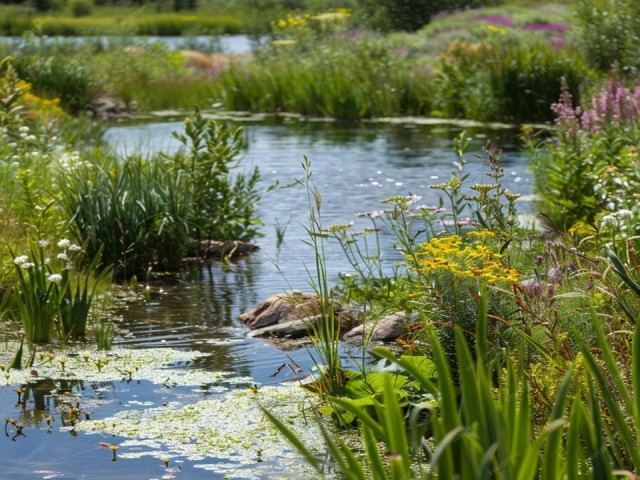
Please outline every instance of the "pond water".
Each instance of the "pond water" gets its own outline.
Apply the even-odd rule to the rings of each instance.
[[[188,49],[194,49],[206,51],[218,51],[229,54],[241,54],[250,52],[255,41],[246,35],[194,35],[190,36],[128,36],[124,37],[110,36],[43,37],[43,41],[48,45],[58,43],[72,43],[79,46],[87,42],[98,43],[105,48],[111,45],[128,44],[145,44],[158,42],[163,43],[171,50]],[[0,43],[5,43],[12,47],[18,46],[24,41],[24,37],[0,36]]]
[[[306,192],[299,186],[265,192],[271,184],[285,185],[303,176],[303,154],[311,160],[313,182],[322,195],[322,220],[325,225],[355,221],[354,229],[366,226],[365,220],[355,214],[383,208],[379,200],[395,195],[420,194],[424,205],[436,205],[437,197],[428,185],[449,180],[455,158],[451,139],[465,128],[473,140],[467,158],[470,184],[481,181],[488,168],[477,157],[488,138],[503,149],[504,182],[512,191],[524,194],[523,211],[531,209],[527,201],[533,187],[523,154],[519,152],[514,130],[502,127],[491,128],[451,124],[425,125],[409,122],[347,124],[286,118],[275,121],[243,121],[248,145],[241,158],[241,170],[259,166],[265,191],[256,211],[264,223],[257,253],[228,264],[215,263],[183,281],[163,288],[146,302],[132,303],[121,311],[121,327],[129,333],[116,339],[116,346],[145,351],[170,347],[177,351],[197,352],[197,357],[169,365],[167,375],[185,376],[189,371],[224,372],[240,380],[221,384],[222,390],[147,380],[131,381],[131,376],[102,382],[58,381],[42,380],[38,386],[31,385],[21,399],[15,390],[19,386],[8,381],[0,390],[0,416],[21,419],[27,437],[7,435],[0,450],[0,468],[3,478],[115,478],[148,479],[172,475],[178,478],[282,478],[278,457],[236,470],[202,469],[202,465],[224,461],[216,458],[190,459],[163,443],[162,437],[154,451],[148,446],[119,448],[120,461],[112,462],[112,452],[98,443],[119,444],[126,438],[104,434],[92,435],[60,427],[64,414],[74,402],[91,405],[93,419],[108,418],[122,410],[136,410],[176,403],[186,406],[207,398],[227,398],[232,391],[245,390],[255,384],[265,387],[294,377],[290,367],[275,377],[270,376],[281,364],[297,365],[307,372],[312,366],[307,348],[277,348],[265,342],[246,338],[246,331],[235,318],[268,296],[293,288],[309,291],[309,270],[313,271],[314,253],[305,243],[308,212]],[[182,130],[182,122],[167,121],[110,127],[105,137],[119,152],[174,150],[179,146],[170,133]],[[328,244],[325,252],[330,280],[349,269],[338,247]],[[181,470],[168,474],[157,452],[165,452]],[[58,412],[58,420],[49,431],[43,412]],[[346,347],[342,351],[345,361],[361,352]],[[276,228],[286,228],[282,244],[277,241]],[[389,252],[391,237],[383,231],[381,237]],[[392,266],[398,259],[390,252],[385,264]]]

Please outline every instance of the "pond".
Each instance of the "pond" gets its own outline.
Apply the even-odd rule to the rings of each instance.
[[[48,45],[59,43],[81,45],[87,42],[98,43],[104,48],[115,45],[123,44],[144,44],[160,42],[166,45],[170,50],[189,49],[199,49],[205,51],[217,51],[228,54],[242,54],[250,52],[255,42],[248,35],[203,35],[181,36],[127,36],[123,37],[113,36],[85,36],[63,37],[44,37],[43,41]],[[24,37],[6,36],[0,36],[0,42],[9,45],[12,49],[24,42]]]
[[[310,350],[301,347],[277,348],[265,342],[247,338],[236,317],[270,295],[294,288],[309,291],[309,270],[313,271],[314,253],[305,243],[308,212],[306,192],[299,186],[266,191],[271,184],[286,185],[305,175],[301,165],[305,154],[312,163],[312,179],[322,195],[322,220],[325,225],[355,221],[354,229],[367,224],[357,214],[382,208],[379,200],[395,195],[418,194],[425,205],[437,204],[437,196],[427,185],[447,181],[453,168],[452,138],[464,129],[471,135],[471,149],[466,156],[471,183],[480,181],[487,168],[476,156],[488,138],[503,149],[504,182],[510,190],[523,194],[522,211],[528,211],[532,185],[525,158],[515,141],[517,132],[502,125],[490,128],[450,123],[436,125],[402,121],[348,124],[320,121],[302,121],[292,117],[263,119],[237,117],[233,120],[244,126],[248,145],[241,158],[241,169],[259,166],[265,191],[256,211],[264,223],[257,254],[226,264],[215,263],[178,283],[162,287],[145,302],[131,303],[120,311],[120,326],[126,334],[116,339],[116,347],[109,360],[116,370],[94,382],[76,381],[63,366],[42,364],[35,382],[26,386],[26,392],[15,392],[23,383],[8,379],[0,391],[0,414],[7,418],[18,418],[26,426],[20,436],[10,424],[0,452],[0,470],[5,478],[138,478],[278,478],[298,467],[294,453],[264,444],[266,439],[253,436],[250,423],[261,413],[241,400],[259,387],[256,398],[282,405],[281,390],[270,388],[311,369]],[[183,129],[180,121],[157,121],[149,123],[112,126],[105,137],[120,152],[175,150],[178,145],[170,133]],[[204,452],[192,451],[201,439],[196,432],[207,431],[199,422],[206,416],[222,425],[219,430],[238,444],[222,453],[215,444]],[[158,415],[175,415],[175,424],[165,432],[149,433],[153,438],[139,443],[123,435],[126,426],[150,424]],[[327,244],[327,267],[332,282],[347,267],[338,247]],[[95,425],[93,435],[83,430],[86,412],[94,422],[105,418],[114,425]],[[211,412],[217,404],[240,416],[227,424],[224,412]],[[345,347],[342,351],[345,361],[360,355],[359,351]],[[83,366],[81,358],[69,355],[69,365]],[[111,445],[118,445],[117,462],[112,462]],[[283,243],[277,241],[276,229],[285,229]],[[391,267],[398,259],[391,254],[384,261]],[[383,230],[382,241],[389,248],[390,238]],[[271,376],[283,363],[287,366],[277,376]],[[181,429],[194,432],[184,438]],[[72,420],[74,404],[80,409]],[[197,418],[185,417],[192,409]],[[150,369],[154,361],[163,368]],[[45,418],[53,416],[50,429]],[[170,460],[168,469],[161,459]],[[296,395],[288,391],[284,398]]]

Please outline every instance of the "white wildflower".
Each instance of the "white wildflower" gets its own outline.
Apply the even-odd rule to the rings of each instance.
[[[43,239],[44,240],[39,240],[38,243],[40,247],[45,248],[47,247],[49,243],[48,241]]]
[[[57,244],[58,248],[63,249],[67,249],[71,244],[71,242],[67,239],[61,239]]]
[[[24,269],[29,269],[35,267],[35,264],[31,262],[26,262],[21,265],[21,267]]]
[[[49,277],[49,281],[51,281],[53,283],[60,283],[62,280],[62,276],[59,274],[51,274]]]
[[[22,256],[19,256],[14,259],[14,263],[17,265],[20,265],[26,263],[28,260],[28,256],[24,255],[20,255]]]
[[[65,261],[68,261],[69,259],[68,255],[65,253],[60,253],[57,255],[57,259]]]
[[[27,126],[20,126],[19,129],[20,132],[29,132],[29,127]]]
[[[71,244],[68,248],[69,251],[74,252],[78,252],[82,251],[82,248],[79,246],[75,244]]]

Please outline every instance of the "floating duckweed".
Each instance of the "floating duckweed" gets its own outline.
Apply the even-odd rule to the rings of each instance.
[[[286,440],[265,417],[260,409],[261,405],[280,418],[287,418],[288,424],[305,444],[320,452],[324,449],[318,427],[304,409],[308,407],[308,394],[298,386],[263,386],[256,395],[247,390],[232,391],[219,399],[207,399],[188,405],[173,402],[161,407],[142,410],[127,410],[105,419],[78,422],[76,430],[131,438],[120,444],[119,458],[135,458],[148,455],[163,459],[166,455],[185,457],[192,461],[197,461],[217,459],[222,462],[197,466],[223,474],[233,474],[234,478],[259,478],[263,469],[273,469],[268,460],[277,458],[277,468],[299,468],[303,472],[306,467]],[[242,469],[251,470],[238,476],[238,472]],[[259,462],[255,456],[258,449],[261,453]],[[134,452],[130,452],[132,446],[136,447]],[[147,451],[140,450],[143,445]],[[162,439],[161,445],[156,439]]]
[[[98,382],[123,380],[129,378],[128,370],[135,372],[134,380],[147,380],[160,385],[185,386],[211,385],[221,383],[236,385],[248,384],[253,381],[250,377],[234,377],[232,372],[210,372],[198,370],[184,370],[168,368],[173,364],[190,362],[206,354],[198,352],[181,351],[169,348],[143,349],[125,349],[113,348],[107,355],[96,351],[79,353],[70,349],[59,350],[56,355],[45,353],[39,357],[34,366],[38,372],[38,378],[73,379],[89,380]],[[16,370],[12,369],[10,373],[12,383],[17,384],[26,383],[34,381],[29,369]],[[10,345],[0,353],[0,363],[10,364],[12,352],[16,352],[20,344]],[[93,361],[85,361],[86,355],[90,355]],[[5,378],[9,380],[9,374],[5,372]]]

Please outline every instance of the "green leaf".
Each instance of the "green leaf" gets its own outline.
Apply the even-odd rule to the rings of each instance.
[[[390,381],[394,390],[399,390],[409,381],[407,376],[390,372],[371,372],[364,376],[353,378],[346,383],[346,392],[348,397],[353,399],[364,398],[375,396],[382,395],[386,381]]]
[[[23,355],[24,337],[21,340],[20,346],[19,347],[9,368],[10,369],[22,370],[22,359]]]
[[[435,377],[436,373],[436,368],[434,362],[429,357],[423,356],[401,355],[400,360],[403,365],[411,365],[413,371],[417,371],[429,378]]]

